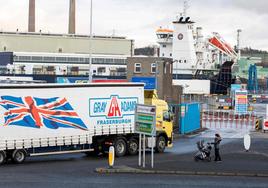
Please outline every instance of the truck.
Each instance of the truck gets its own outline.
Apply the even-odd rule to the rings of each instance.
[[[160,152],[164,152],[165,148],[172,146],[172,117],[168,110],[167,103],[152,96],[148,95],[145,98],[144,88],[144,84],[138,83],[94,83],[90,84],[62,84],[64,85],[52,84],[20,85],[4,85],[0,86],[0,165],[10,160],[16,163],[23,163],[26,157],[58,154],[75,153],[105,153],[110,146],[115,146],[115,156],[120,157],[128,154],[133,155],[138,154],[138,134],[135,133],[135,110],[137,104],[151,104],[156,106],[157,112],[157,129],[155,151]]]

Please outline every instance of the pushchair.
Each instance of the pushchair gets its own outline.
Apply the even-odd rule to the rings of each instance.
[[[212,148],[211,144],[209,143],[204,143],[204,140],[200,140],[202,141],[199,141],[195,144],[197,144],[198,151],[195,155],[194,158],[195,161],[206,161],[210,162],[211,160],[211,156],[210,156]]]

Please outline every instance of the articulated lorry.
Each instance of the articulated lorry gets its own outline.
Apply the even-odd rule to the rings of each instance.
[[[115,84],[87,84],[65,85],[8,85],[0,86],[0,165],[9,159],[16,163],[21,163],[29,156],[35,156],[83,152],[86,153],[94,151],[97,154],[101,152],[106,152],[112,144],[115,148],[115,152],[116,156],[120,157],[127,154],[134,155],[138,153],[138,135],[134,133],[135,121],[135,109],[137,104],[149,104],[156,105],[157,111],[157,133],[155,150],[158,152],[164,152],[165,148],[172,146],[172,118],[169,113],[167,103],[149,95],[144,98],[144,85],[133,83],[119,83]]]

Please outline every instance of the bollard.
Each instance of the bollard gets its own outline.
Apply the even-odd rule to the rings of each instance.
[[[235,125],[235,112],[233,110],[232,114],[231,118],[232,116],[231,120],[232,118],[232,124],[231,122],[230,128],[233,128]]]
[[[246,152],[248,152],[250,148],[251,142],[251,138],[249,134],[245,134],[247,135],[244,135],[244,145]]]
[[[235,128],[238,129],[238,121],[239,115],[235,114]]]
[[[243,118],[243,128],[246,128],[246,115],[244,113]]]
[[[214,126],[216,129],[216,122],[215,111],[213,111],[213,118]]]
[[[230,123],[230,112],[228,112],[227,115],[227,121],[225,126],[226,130],[227,128]]]
[[[246,129],[248,129],[250,122],[250,114],[248,113],[246,117],[246,123],[247,121],[246,125]]]
[[[255,115],[253,111],[252,114],[252,129],[255,129]]]
[[[260,128],[260,120],[258,119],[256,119],[255,124],[255,130],[259,130]]]
[[[220,130],[222,127],[222,113],[220,109],[219,116],[220,126]]]
[[[244,128],[243,127],[243,114],[241,114],[240,117],[240,129]]]
[[[208,119],[208,115],[206,111],[203,111],[203,127],[207,128],[208,126],[207,125]]]
[[[114,146],[111,146],[110,145],[108,158],[109,168],[113,168],[114,164],[115,153],[114,152]]]

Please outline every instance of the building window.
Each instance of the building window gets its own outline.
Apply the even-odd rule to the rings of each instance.
[[[187,60],[184,60],[184,63],[187,63]]]
[[[170,53],[170,57],[172,57],[172,53]]]
[[[44,58],[43,56],[43,61],[50,62],[55,62],[55,57],[53,57],[45,56]],[[42,59],[38,60],[41,61],[42,61]],[[32,59],[34,60],[33,57]]]
[[[141,73],[141,64],[139,63],[135,63],[134,72],[137,73]]]
[[[92,58],[92,63],[95,64],[104,64],[105,59],[101,58]]]
[[[156,63],[152,63],[151,66],[151,73],[156,73]]]
[[[179,60],[179,63],[182,63],[182,60]]]
[[[108,58],[104,60],[106,64],[114,64],[114,59]]]
[[[164,43],[163,48],[166,48],[166,45]]]
[[[65,57],[56,57],[56,62],[66,62],[67,60],[67,58]],[[52,59],[51,58],[51,60],[52,60]]]
[[[104,67],[99,67],[98,66],[97,71],[99,74],[103,74],[106,73],[106,68]]]
[[[40,56],[32,56],[32,61],[42,61],[42,57]]]
[[[163,57],[166,55],[163,53],[162,56]]]

